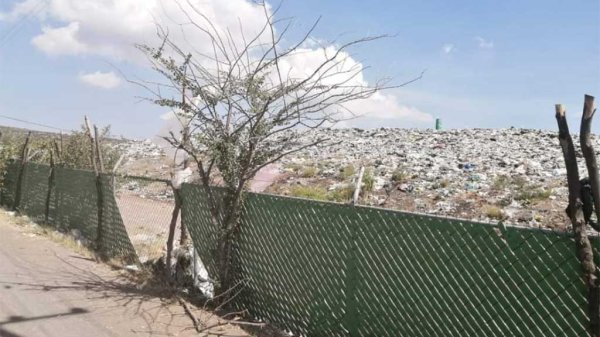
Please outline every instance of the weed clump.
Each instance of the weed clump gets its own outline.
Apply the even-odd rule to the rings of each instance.
[[[310,166],[302,168],[301,172],[301,176],[305,178],[312,178],[317,176],[318,172],[318,168],[313,166]]]
[[[290,191],[290,195],[294,197],[304,198],[309,199],[323,201],[346,202],[352,199],[353,194],[354,190],[352,186],[348,185],[343,187],[338,188],[328,191],[325,187],[321,186],[294,186]]]
[[[484,207],[484,213],[488,218],[497,220],[501,220],[505,218],[505,215],[503,211],[498,207],[492,205],[488,205]]]
[[[518,192],[514,197],[515,200],[528,202],[544,200],[549,198],[551,194],[550,190],[539,187],[533,187],[530,189],[524,189]]]
[[[371,169],[367,169],[364,173],[362,181],[362,185],[361,190],[364,194],[368,194],[374,190],[375,179],[373,175],[373,173]]]
[[[325,201],[327,198],[328,192],[326,188],[319,186],[294,186],[290,191],[290,195],[294,197],[304,198],[309,199]]]
[[[398,169],[392,173],[391,181],[398,184],[406,182],[409,178],[409,176],[404,170]]]
[[[347,180],[353,176],[355,175],[356,171],[353,165],[347,165],[340,170],[339,176],[341,180]]]

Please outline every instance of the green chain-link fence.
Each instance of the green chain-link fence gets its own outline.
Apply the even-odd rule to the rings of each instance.
[[[16,161],[12,161],[7,163],[4,174],[3,179],[1,199],[2,204],[6,206],[12,206],[14,202],[19,170],[19,165]]]
[[[244,290],[234,301],[240,309],[246,309],[256,318],[268,321],[297,334],[314,336],[588,336],[585,290],[571,235],[536,229],[509,227],[363,207],[359,207],[265,195],[249,194],[246,199],[241,229],[235,241],[235,263],[238,279],[246,284]],[[215,275],[214,250],[218,233],[210,221],[204,190],[201,186],[183,185],[183,219],[210,274]]]
[[[585,290],[571,235],[543,230],[509,227],[363,207],[358,207],[251,193],[246,196],[241,228],[234,242],[234,262],[237,280],[244,284],[241,293],[234,298],[234,306],[246,310],[253,316],[300,335],[319,336],[588,336]],[[27,164],[23,173],[19,210],[35,219],[44,219],[48,208],[48,223],[64,231],[76,230],[91,241],[95,241],[98,227],[98,196],[95,176],[93,172],[55,168],[53,179],[49,179],[50,169],[44,165]],[[214,256],[218,232],[211,222],[205,190],[200,186],[184,184],[182,189],[183,209],[182,216],[201,258],[212,276],[216,275]],[[123,199],[117,200],[113,191],[115,184],[111,176],[101,178],[103,246],[108,255],[135,259],[136,251],[121,215]],[[2,203],[10,207],[15,200],[19,164],[10,164],[4,179]],[[161,192],[163,187],[156,184],[143,187],[144,192]],[[598,247],[598,238],[593,238],[594,248]],[[49,183],[51,194],[46,206]]]
[[[45,221],[47,212],[49,224],[62,231],[81,236],[91,243],[96,242],[98,231],[98,191],[94,172],[56,167],[54,171],[54,178],[50,179],[50,166],[28,163],[24,167],[21,185],[21,198],[17,205],[20,212],[27,215],[33,220],[39,222]],[[101,241],[104,252],[108,258],[117,257],[133,263],[137,260],[137,256],[126,231],[112,189],[112,177],[103,175],[101,179],[102,201],[102,224],[104,231]],[[20,164],[13,163],[8,166],[2,193],[2,202],[5,206],[12,207],[15,201],[17,186],[17,180]]]

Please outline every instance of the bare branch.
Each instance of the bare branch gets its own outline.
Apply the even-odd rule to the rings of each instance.
[[[169,36],[169,30],[157,24],[157,35],[161,40],[158,48],[139,44],[138,49],[144,53],[155,70],[164,77],[165,83],[135,81],[154,96],[153,102],[174,112],[183,130],[182,138],[173,133],[163,138],[173,147],[186,153],[195,163],[208,200],[211,218],[218,237],[218,244],[214,251],[218,269],[216,292],[223,295],[222,302],[227,303],[232,280],[228,263],[231,257],[231,240],[241,224],[239,220],[247,183],[264,167],[308,148],[329,143],[329,139],[318,139],[305,143],[299,140],[302,134],[308,130],[336,123],[356,116],[348,103],[368,98],[378,91],[407,85],[422,78],[423,74],[400,85],[391,85],[384,79],[369,84],[361,77],[366,68],[353,59],[349,51],[354,46],[382,38],[386,35],[367,37],[324,48],[313,64],[309,69],[295,69],[291,61],[307,52],[315,53],[306,44],[319,23],[320,17],[299,39],[290,42],[286,37],[292,26],[291,21],[275,18],[279,7],[272,10],[263,3],[255,6],[262,6],[264,21],[248,37],[241,21],[238,33],[229,27],[219,27],[190,0],[175,0],[185,22],[175,22],[188,45],[181,43],[181,38]],[[195,41],[188,41],[184,27],[208,39],[200,48]],[[218,189],[211,185],[218,179],[222,188]]]

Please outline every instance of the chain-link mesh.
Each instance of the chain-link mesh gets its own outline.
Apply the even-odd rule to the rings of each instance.
[[[384,210],[248,193],[242,218],[242,225],[234,243],[234,262],[237,279],[245,283],[244,291],[234,299],[235,305],[255,316],[298,334],[319,336],[587,336],[586,294],[572,236],[566,234],[534,229],[508,227]],[[103,244],[109,255],[135,258],[135,250],[146,259],[161,256],[173,207],[172,191],[165,182],[138,178],[116,178],[102,176],[101,183],[104,233]],[[87,171],[55,168],[51,193],[49,219],[51,224],[66,231],[76,230],[91,241],[96,239],[98,216],[98,193],[95,174]],[[199,254],[212,277],[216,275],[215,250],[219,230],[212,224],[205,190],[200,186],[183,184],[183,217]],[[48,186],[49,168],[28,163],[23,173],[21,211],[37,219],[44,213]],[[3,203],[13,205],[19,165],[12,164],[6,176]],[[598,248],[598,238],[592,238],[594,248]]]
[[[14,161],[9,161],[6,166],[3,179],[2,194],[2,205],[8,207],[12,207],[14,201],[17,183],[20,164]]]
[[[54,193],[53,192],[54,203],[54,211],[50,218],[52,222],[60,229],[68,231],[79,231],[84,237],[93,242],[96,238],[97,234],[98,214],[97,207],[98,205],[95,174],[94,172],[63,168],[55,168]]]
[[[355,293],[361,323],[357,328],[361,336],[391,336],[395,335],[418,336],[586,336],[585,292],[573,242],[566,236],[550,232],[510,227],[506,228],[484,224],[361,208],[358,212],[363,221],[359,224],[356,238],[358,281]]]
[[[46,208],[48,203],[48,225],[52,225],[59,230],[85,239],[90,246],[96,241],[98,234],[98,187],[96,183],[96,177],[93,172],[56,167],[54,171],[54,178],[50,179],[50,166],[31,163],[27,163],[24,169],[21,185],[21,200],[18,208],[20,212],[29,216],[32,220],[40,222],[45,220]],[[101,179],[102,205],[103,212],[102,223],[104,231],[102,239],[104,253],[109,257],[117,257],[132,262],[137,261],[136,255],[122,221],[113,193],[111,177],[104,175]],[[12,205],[17,188],[16,178],[20,169],[20,165],[13,164],[8,167],[3,194],[3,203],[8,206]],[[48,188],[52,189],[48,199]]]
[[[50,167],[45,165],[41,165],[33,163],[28,163],[23,171],[22,186],[20,209],[34,221],[44,221],[46,210],[46,201],[48,193],[49,183]]]
[[[585,291],[572,237],[565,234],[534,229],[508,227],[362,207],[358,207],[265,195],[249,194],[246,200],[242,226],[235,243],[235,262],[239,279],[245,281],[245,291],[235,300],[238,307],[248,310],[254,317],[266,320],[295,333],[316,336],[588,336]],[[184,208],[183,217],[201,257],[213,276],[216,229],[209,220],[205,193],[201,186],[183,185]]]
[[[139,262],[139,258],[137,254],[124,220],[114,192],[114,177],[109,175],[104,175],[102,179],[103,215],[103,222],[105,230],[103,238],[103,248],[113,256],[117,256],[129,262]]]
[[[210,275],[217,275],[217,266],[215,262],[214,255],[217,248],[218,229],[211,220],[211,214],[208,206],[209,202],[207,195],[200,186],[187,184],[183,184],[181,189],[182,203],[182,218],[192,238],[194,247]],[[216,200],[222,200],[222,190],[218,188],[213,188],[211,193],[214,193]]]
[[[165,255],[169,228],[175,203],[172,189],[167,181],[141,177],[119,177],[115,177],[116,201],[128,233],[138,255],[142,262],[159,258]],[[175,241],[179,241],[180,229],[180,218],[178,217]]]

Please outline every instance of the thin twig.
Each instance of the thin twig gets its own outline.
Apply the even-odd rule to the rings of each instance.
[[[195,328],[197,332],[202,332],[204,329],[200,326],[203,325],[193,313],[191,309],[189,307],[186,301],[181,298],[182,297],[177,296],[177,299],[184,309],[184,310],[193,322]]]

